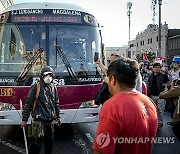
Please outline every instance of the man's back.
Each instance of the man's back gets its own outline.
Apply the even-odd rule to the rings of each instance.
[[[147,96],[143,95],[138,92],[120,92],[115,95],[105,103],[101,111],[100,116],[100,121],[97,132],[96,137],[96,142],[94,142],[93,148],[102,152],[110,154],[111,153],[134,153],[141,154],[147,153],[145,154],[151,153],[152,147],[152,142],[147,140],[155,139],[157,128],[157,115],[155,106]],[[102,138],[101,134],[106,134],[106,139],[103,138]],[[106,143],[106,146],[102,146],[102,140],[106,140],[103,143]],[[107,137],[110,139],[107,145]]]

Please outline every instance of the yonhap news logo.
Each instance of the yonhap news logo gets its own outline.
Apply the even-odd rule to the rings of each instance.
[[[99,148],[103,148],[109,145],[110,143],[110,136],[108,132],[104,132],[106,133],[100,133],[96,138],[96,142]]]
[[[100,133],[96,138],[96,142],[99,148],[103,148],[108,146],[109,145],[111,141],[114,143],[112,144],[145,144],[149,143],[154,144],[171,144],[175,143],[175,137],[114,137],[110,137],[110,134],[107,132],[103,132],[105,133]],[[112,140],[111,139],[112,138]]]
[[[175,143],[175,137],[118,137],[114,138],[113,136],[113,141],[116,145],[116,143],[121,144],[144,144],[148,143],[155,144],[153,143],[160,144],[171,144]]]

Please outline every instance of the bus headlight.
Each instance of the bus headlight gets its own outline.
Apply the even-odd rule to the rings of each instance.
[[[15,108],[12,104],[8,103],[6,103],[0,102],[0,111],[9,110],[15,110]]]
[[[100,106],[98,105],[96,105],[94,101],[95,100],[92,100],[84,102],[80,105],[79,109],[80,108],[96,108]]]

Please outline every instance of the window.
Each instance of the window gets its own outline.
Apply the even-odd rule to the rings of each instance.
[[[0,35],[2,35],[2,39],[0,45],[0,71],[7,72],[21,72],[23,68],[27,65],[27,63],[31,61],[33,57],[39,48],[39,46],[43,48],[45,51],[45,43],[44,41],[44,45],[41,39],[40,34],[41,29],[37,26],[33,25],[16,25],[6,24],[8,25],[4,25],[4,29]],[[34,68],[32,69],[34,70],[38,67]],[[43,59],[42,56],[41,59]]]
[[[94,65],[93,66],[94,61],[93,60],[95,52],[100,54],[100,40],[99,36],[98,29],[94,27],[83,26],[65,25],[50,25],[49,28],[49,56],[48,60],[50,65],[54,68],[55,72],[63,73],[67,72],[65,65],[65,61],[67,58],[67,60],[70,64],[74,71],[78,73],[84,71],[84,70],[93,75],[94,74],[96,73],[96,69]],[[62,57],[58,54],[54,44],[56,44],[62,48],[62,52],[64,56]]]
[[[178,39],[177,42],[177,47],[179,50],[180,46],[180,39]]]
[[[160,41],[159,40],[158,35],[156,38],[156,42]]]
[[[135,46],[134,45],[134,44],[130,44],[130,48]]]

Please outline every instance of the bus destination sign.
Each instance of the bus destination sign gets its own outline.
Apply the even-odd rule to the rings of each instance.
[[[59,9],[60,10],[56,9],[49,10],[45,9],[26,9],[22,10],[17,10],[11,11],[11,22],[16,22],[14,23],[23,22],[56,22],[73,23],[82,23],[81,14],[81,12],[79,11]]]

